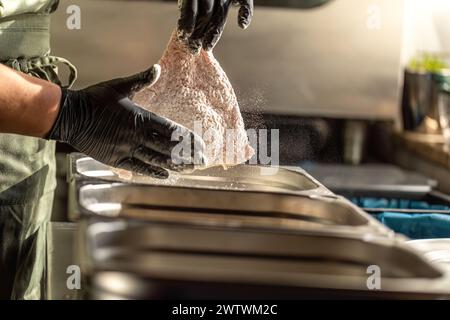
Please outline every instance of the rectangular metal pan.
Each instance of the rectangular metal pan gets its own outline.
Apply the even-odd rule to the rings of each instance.
[[[234,284],[236,293],[242,285],[265,285],[269,293],[272,287],[345,290],[370,291],[367,285],[369,266],[375,266],[381,270],[381,288],[378,293],[380,298],[382,293],[411,294],[431,294],[450,297],[450,282],[448,271],[427,262],[422,256],[399,241],[375,236],[365,238],[361,235],[352,237],[280,233],[231,229],[215,229],[155,223],[138,224],[125,220],[117,219],[113,221],[91,219],[82,221],[79,232],[80,242],[79,256],[83,271],[98,282],[95,286],[108,290],[115,290],[111,284],[116,276],[116,281],[123,281],[120,287],[125,290],[124,295],[147,295],[152,290],[142,289],[154,281],[160,281]],[[144,291],[139,293],[133,286],[127,287],[127,282],[120,275],[141,279],[136,284]]]
[[[320,196],[316,195],[309,196],[285,193],[272,193],[268,192],[220,190],[153,185],[105,184],[95,184],[81,186],[78,191],[78,203],[81,210],[87,216],[134,219],[140,221],[163,222],[167,223],[217,227],[256,229],[297,232],[345,234],[379,234],[389,237],[395,236],[392,232],[369,215],[343,198],[329,195]]]
[[[109,167],[79,153],[74,153],[69,156],[69,167],[68,178],[69,182],[74,181],[90,182],[99,181],[118,182],[132,184],[140,184],[183,187],[190,188],[201,188],[225,190],[246,191],[255,191],[281,193],[293,193],[298,194],[302,193],[315,194],[331,194],[331,192],[324,187],[317,181],[300,168],[296,167],[285,167],[275,168],[262,166],[246,165],[239,165],[226,170],[221,167],[213,167],[203,170],[198,170],[192,173],[184,173],[182,174],[171,172],[169,179],[163,180],[135,174],[130,179],[121,177]]]
[[[330,231],[336,229],[340,232],[374,232],[392,236],[392,232],[345,199],[334,195],[300,168],[280,168],[275,175],[261,175],[261,167],[257,166],[243,165],[228,169],[214,168],[189,174],[176,175],[168,180],[162,180],[141,176],[134,176],[132,180],[121,179],[109,167],[81,154],[73,154],[69,157],[70,165],[69,180],[72,189],[69,193],[69,214],[73,220],[78,217],[80,206],[88,215],[115,216],[160,221],[209,225],[231,225],[243,227],[272,228],[286,230],[307,230]]]
[[[312,164],[305,167],[307,171],[318,179],[334,193],[351,197],[378,197],[397,198],[420,199],[427,195],[437,186],[437,182],[421,175],[415,172],[411,172],[392,165],[380,164],[368,164],[357,166],[326,164]]]

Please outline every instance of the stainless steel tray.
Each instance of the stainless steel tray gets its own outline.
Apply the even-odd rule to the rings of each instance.
[[[286,167],[280,168],[275,175],[266,176],[261,174],[259,166],[242,165],[225,170],[221,168],[213,168],[188,174],[175,174],[168,180],[162,180],[136,175],[130,180],[121,179],[108,167],[81,154],[73,154],[69,157],[70,165],[69,180],[72,190],[69,194],[70,214],[73,218],[79,214],[79,208],[87,215],[134,218],[143,220],[204,225],[214,225],[254,228],[262,228],[282,230],[304,230],[322,232],[352,233],[357,232],[383,234],[387,236],[393,236],[392,232],[370,216],[345,199],[334,195],[300,168]]]
[[[259,230],[217,229],[156,223],[138,224],[128,220],[117,219],[112,221],[92,219],[81,221],[79,236],[81,266],[85,275],[89,276],[93,282],[93,287],[117,296],[136,298],[151,298],[155,290],[154,281],[213,283],[220,287],[232,284],[235,295],[248,285],[264,285],[269,296],[275,287],[287,289],[306,289],[348,290],[369,293],[378,298],[388,294],[395,296],[420,297],[431,295],[436,298],[450,297],[450,279],[447,271],[426,261],[423,257],[399,241],[383,237],[356,235],[352,237],[347,236],[295,234],[268,232]],[[368,266],[379,266],[381,273],[381,289],[372,291],[367,287]],[[139,280],[133,284],[128,281],[130,277]],[[198,293],[201,297],[207,297],[207,292]],[[298,297],[294,290],[292,297]]]
[[[450,269],[450,239],[444,239],[425,239],[408,241],[408,245],[419,251],[423,253],[426,258],[431,262],[441,264],[446,264]]]
[[[172,172],[169,179],[163,180],[135,174],[130,179],[122,178],[109,167],[79,153],[74,153],[69,156],[69,164],[68,181],[103,181],[164,186],[171,186],[191,188],[200,188],[241,191],[256,191],[282,193],[332,194],[328,190],[303,170],[297,167],[280,167],[275,174],[265,175],[264,171],[271,167],[248,165],[239,165],[225,170],[221,167],[213,167],[203,170],[198,170],[189,174],[181,174]]]
[[[69,174],[72,202],[82,215],[79,225],[79,259],[85,274],[89,276],[95,291],[126,297],[136,297],[136,286],[130,284],[129,278],[139,279],[136,283],[147,295],[155,281],[212,283],[231,284],[241,287],[249,285],[264,286],[272,290],[276,287],[304,289],[318,288],[367,292],[367,266],[374,265],[381,267],[383,292],[441,296],[449,293],[450,283],[445,272],[427,261],[403,244],[405,239],[397,236],[363,211],[343,198],[336,196],[299,168],[281,168],[275,176],[263,176],[259,174],[260,167],[243,165],[227,170],[213,168],[188,175],[179,175],[167,181],[135,176],[130,180],[122,180],[106,166],[76,153],[70,157],[71,170]],[[125,292],[115,292],[114,282],[119,284]]]
[[[257,229],[297,232],[337,234],[381,234],[388,237],[394,236],[393,232],[385,227],[366,213],[343,198],[329,195],[314,195],[310,196],[290,193],[276,193],[249,191],[219,190],[156,185],[114,184],[107,183],[81,186],[78,192],[78,203],[81,210],[85,215],[115,218],[129,218],[141,221],[161,222],[199,226]]]
[[[421,199],[432,191],[437,186],[437,182],[427,178],[415,172],[411,172],[392,165],[380,164],[369,164],[356,166],[336,164],[313,164],[304,168],[313,175],[331,190],[338,194],[350,197],[385,197],[392,198]]]

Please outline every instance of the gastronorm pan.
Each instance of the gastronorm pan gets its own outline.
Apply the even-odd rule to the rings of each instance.
[[[198,170],[192,173],[186,173],[180,174],[173,171],[168,179],[158,179],[142,175],[134,174],[130,177],[122,177],[108,166],[101,163],[91,158],[79,153],[73,153],[68,156],[69,162],[69,166],[68,178],[69,182],[74,181],[81,181],[85,182],[100,181],[119,182],[133,184],[161,185],[166,186],[174,186],[190,188],[202,188],[226,190],[247,191],[257,191],[285,193],[306,193],[331,194],[331,192],[324,187],[317,181],[300,168],[296,167],[279,167],[279,168],[263,166],[249,165],[244,164],[231,167],[225,170],[221,167],[211,167],[204,170]]]
[[[94,216],[114,218],[127,218],[142,221],[163,222],[167,223],[234,228],[260,229],[296,232],[300,231],[326,233],[351,234],[355,233],[370,234],[374,233],[389,236],[394,236],[392,232],[366,213],[343,198],[335,196],[311,196],[290,194],[258,192],[248,191],[244,192],[228,190],[196,189],[181,187],[149,185],[107,183],[105,184],[89,184],[81,186],[78,191],[78,206],[86,216]]]
[[[243,227],[273,228],[294,230],[303,229],[329,231],[337,229],[341,232],[375,232],[391,236],[394,234],[363,211],[343,198],[334,195],[300,168],[281,168],[273,175],[261,175],[261,167],[257,166],[243,165],[224,170],[220,168],[213,168],[188,174],[175,174],[168,180],[162,180],[136,175],[130,180],[122,179],[108,167],[90,158],[74,153],[70,158],[71,168],[69,179],[72,189],[69,193],[70,213],[73,220],[78,215],[80,207],[87,215],[136,218],[147,220],[208,225],[223,225]]]
[[[76,220],[79,216],[77,193],[80,187],[86,184],[105,183],[105,182],[130,184],[131,185],[141,184],[153,186],[179,187],[188,188],[193,192],[199,189],[266,192],[332,196],[331,192],[300,168],[288,167],[283,167],[274,172],[261,171],[267,167],[247,165],[240,165],[225,170],[220,167],[214,167],[203,170],[199,170],[189,174],[171,173],[169,179],[163,180],[135,174],[125,178],[109,167],[80,153],[73,153],[68,156],[68,171],[67,175],[69,187],[68,210],[70,220]]]
[[[164,181],[141,176],[123,179],[107,167],[91,159],[78,154],[70,157],[71,164],[69,178],[72,200],[84,218],[79,221],[78,245],[79,259],[86,276],[90,278],[91,292],[97,298],[114,297],[175,297],[174,292],[184,292],[186,297],[207,297],[214,289],[221,298],[225,287],[231,288],[231,298],[251,287],[257,290],[252,293],[263,293],[270,297],[298,297],[299,292],[305,288],[308,296],[313,290],[349,290],[372,294],[377,291],[367,290],[368,266],[378,266],[382,273],[382,292],[397,297],[425,297],[430,294],[434,297],[446,297],[450,288],[447,273],[404,245],[404,238],[395,235],[363,211],[343,198],[336,196],[299,168],[282,168],[274,175],[260,175],[260,167],[243,165],[226,170],[215,168],[184,175]],[[165,292],[175,283],[176,291]],[[209,288],[202,291],[197,289],[205,285]]]
[[[450,280],[447,271],[429,262],[401,241],[384,237],[356,235],[343,237],[338,235],[315,235],[271,232],[256,230],[209,228],[159,223],[140,224],[129,220],[117,219],[113,220],[87,219],[80,222],[79,257],[83,272],[90,280],[94,292],[99,290],[112,295],[133,298],[156,298],[169,287],[168,283],[183,285],[177,293],[167,293],[168,297],[191,298],[207,298],[211,288],[188,293],[192,287],[188,284],[214,285],[219,292],[216,298],[224,298],[224,288],[231,289],[231,297],[236,297],[247,286],[263,286],[255,292],[258,297],[262,295],[271,298],[280,297],[277,292],[291,298],[299,298],[299,290],[326,289],[329,294],[333,290],[348,290],[372,295],[376,297],[394,297],[423,298],[431,295],[436,298],[450,297]],[[368,283],[371,268],[378,268],[380,277],[379,287],[371,287]],[[129,279],[140,279],[133,282]]]

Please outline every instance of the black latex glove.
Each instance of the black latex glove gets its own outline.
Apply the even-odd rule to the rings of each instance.
[[[202,152],[204,147],[203,140],[189,130],[169,120],[141,108],[130,100],[136,92],[156,82],[160,73],[160,67],[156,65],[148,70],[130,77],[117,79],[102,83],[77,91],[62,89],[62,95],[60,112],[48,138],[68,143],[76,149],[97,160],[108,165],[159,178],[167,178],[169,174],[166,169],[181,171],[203,165],[204,160]],[[174,133],[178,140],[184,141],[189,147],[187,154],[176,155],[172,153],[173,148],[181,142],[171,140]]]
[[[230,5],[234,4],[240,7],[238,17],[238,24],[242,29],[246,29],[250,25],[253,14],[253,0],[179,0],[179,4],[181,12],[180,18],[178,23],[179,35],[180,38],[187,41],[191,50],[195,53],[199,51],[202,47],[206,50],[211,50],[219,40],[225,26]]]

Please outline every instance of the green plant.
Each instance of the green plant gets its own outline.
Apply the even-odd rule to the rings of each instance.
[[[431,73],[439,73],[443,69],[448,68],[448,64],[441,58],[438,55],[429,53],[424,53],[419,56],[412,58],[408,65],[409,69],[416,71],[425,71]]]

